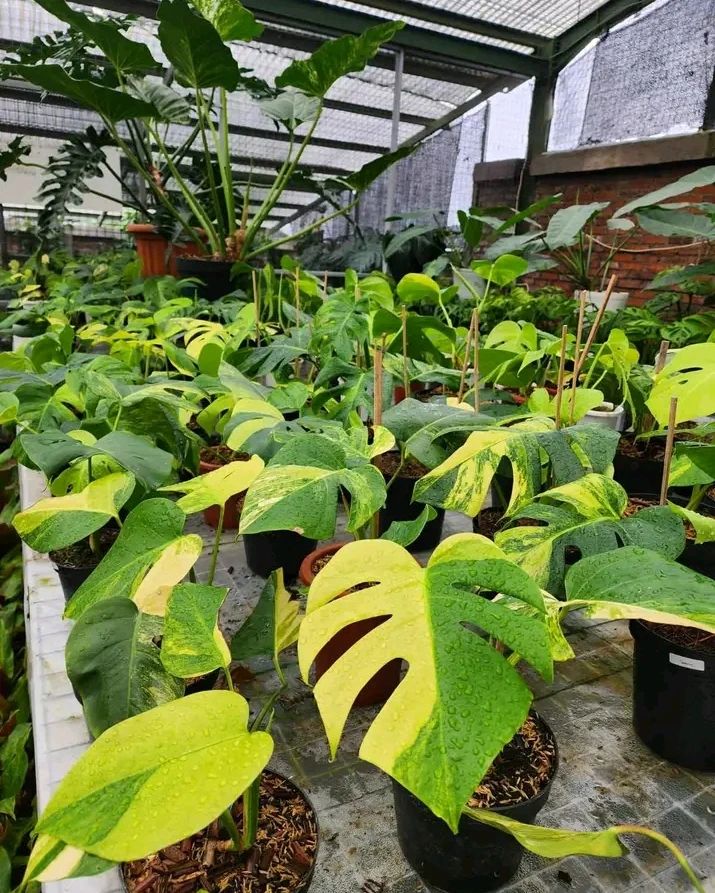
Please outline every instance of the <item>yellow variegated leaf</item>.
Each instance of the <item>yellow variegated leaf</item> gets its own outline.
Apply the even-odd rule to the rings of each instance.
[[[26,868],[23,883],[47,883],[59,880],[100,874],[114,867],[116,863],[94,856],[79,848],[68,845],[57,839],[41,833],[37,839],[32,849]]]
[[[139,609],[143,613],[161,616],[165,614],[167,601],[175,585],[185,577],[203,551],[203,541],[198,535],[185,535],[171,542],[160,554],[131,597]]]
[[[224,435],[227,445],[234,451],[241,451],[252,436],[262,431],[272,429],[285,420],[282,413],[270,403],[264,400],[249,398],[242,398],[236,401],[230,418],[227,422],[224,429]]]
[[[695,544],[701,544],[715,541],[715,518],[700,514],[700,513],[669,502],[669,506],[671,510],[681,517],[692,526],[696,533]]]
[[[186,494],[177,501],[177,505],[188,514],[199,512],[213,505],[224,505],[230,497],[246,490],[253,482],[264,467],[264,462],[260,457],[254,456],[246,461],[235,461],[185,482],[178,482],[159,489],[163,491],[179,492]]]
[[[167,605],[161,653],[161,659],[164,666],[172,675],[185,679],[207,674],[221,667],[227,669],[231,661],[231,654],[218,625],[219,611],[228,592],[226,588],[188,583],[174,587]]]

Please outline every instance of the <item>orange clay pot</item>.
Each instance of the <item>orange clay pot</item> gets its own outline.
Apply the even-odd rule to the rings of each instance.
[[[165,237],[160,234],[152,224],[133,223],[127,226],[127,232],[134,236],[136,250],[141,262],[141,270],[144,277],[163,275],[177,275],[176,264],[177,257],[195,253],[197,247],[192,243],[169,243]]]

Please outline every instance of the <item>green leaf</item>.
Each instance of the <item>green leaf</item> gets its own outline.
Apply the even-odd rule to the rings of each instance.
[[[46,64],[34,65],[11,64],[8,68],[9,73],[36,85],[49,92],[56,93],[73,100],[83,107],[92,109],[105,119],[114,122],[135,118],[152,117],[155,113],[153,106],[126,93],[96,84],[91,81],[71,78],[59,65]]]
[[[710,240],[715,239],[715,222],[705,214],[693,214],[688,212],[659,207],[653,207],[638,212],[636,216],[640,227],[649,233],[669,237],[690,238],[700,240]]]
[[[7,851],[4,847],[0,847],[0,893],[11,893],[12,887],[12,865],[10,857]]]
[[[400,29],[404,27],[404,22],[385,22],[367,29],[364,33],[358,36],[346,35],[324,43],[306,60],[295,60],[275,79],[276,86],[282,89],[292,87],[312,96],[323,97],[337,80],[350,72],[362,71],[383,44],[390,41]]]
[[[545,240],[550,250],[570,246],[574,244],[584,227],[601,211],[609,206],[610,202],[594,202],[586,205],[576,205],[558,210],[550,219],[545,234]]]
[[[231,654],[235,660],[245,660],[252,657],[265,656],[271,658],[278,673],[282,677],[279,658],[281,652],[296,642],[303,617],[300,612],[300,602],[293,598],[284,585],[282,569],[273,572],[266,582],[258,602],[252,613],[233,637],[231,644]]]
[[[397,293],[398,297],[404,304],[409,305],[425,301],[437,301],[441,291],[439,286],[431,277],[418,273],[409,273],[402,278],[397,286]]]
[[[196,88],[222,87],[229,91],[236,90],[240,75],[239,69],[229,47],[224,43],[216,29],[206,18],[193,12],[185,0],[161,0],[157,15],[159,22],[158,34],[160,42],[180,84]]]
[[[384,258],[388,259],[399,251],[412,240],[426,234],[434,231],[434,225],[411,226],[394,235],[390,235],[389,240],[384,250]]]
[[[67,673],[75,691],[82,703],[87,725],[95,738],[119,722],[182,696],[184,685],[163,669],[159,647],[154,640],[162,635],[162,624],[159,618],[140,613],[133,601],[126,598],[108,598],[88,608],[79,618],[71,630],[67,643],[65,655]]]
[[[366,189],[379,177],[394,164],[409,156],[418,148],[418,144],[400,147],[392,152],[386,153],[365,164],[360,168],[343,179],[349,189],[356,193],[361,193]]]
[[[473,216],[462,210],[457,211],[461,233],[465,241],[470,248],[475,249],[479,244],[481,240],[483,232],[483,222],[480,218]]]
[[[256,455],[245,461],[235,461],[185,482],[179,482],[165,486],[160,490],[187,494],[177,500],[177,505],[188,514],[199,512],[213,505],[224,505],[230,497],[246,490],[264,467],[263,460]]]
[[[406,547],[416,541],[421,534],[426,524],[437,516],[437,512],[432,506],[426,505],[414,520],[400,521],[393,521],[385,532],[381,534],[380,539],[394,542],[401,546]]]
[[[390,660],[403,658],[408,664],[407,673],[373,722],[362,742],[360,756],[382,769],[408,789],[456,831],[462,808],[496,756],[525,721],[532,698],[529,688],[503,655],[473,629],[482,629],[521,655],[548,680],[552,673],[544,602],[538,587],[491,542],[474,534],[459,534],[441,542],[424,568],[399,545],[381,539],[351,542],[339,550],[312,583],[299,639],[299,663],[304,680],[318,652],[334,635],[355,621],[378,617],[388,618],[356,643],[317,682],[314,693],[334,755],[353,701],[367,681]],[[478,588],[505,593],[531,610],[516,612],[503,600],[490,601],[474,593]]]
[[[129,80],[129,87],[132,93],[140,99],[152,105],[156,110],[158,118],[167,122],[179,124],[189,124],[191,120],[191,107],[185,97],[162,82],[138,78]],[[163,346],[168,355],[171,350],[177,351],[175,345],[167,343]]]
[[[4,800],[13,800],[23,789],[29,766],[29,761],[26,748],[32,729],[29,723],[17,724],[4,743],[0,752],[0,767],[2,771],[0,778],[0,797]]]
[[[694,528],[696,534],[695,543],[698,544],[706,543],[715,541],[715,518],[708,515],[703,515],[695,511],[677,505],[673,503],[668,503],[669,507],[674,513],[682,518]]]
[[[72,767],[59,786],[39,820],[37,831],[98,856],[120,862],[140,859],[199,831],[227,809],[264,769],[272,752],[272,740],[266,732],[247,732],[248,704],[239,694],[226,691],[208,691],[182,698],[134,717],[107,730]],[[157,821],[157,805],[171,801],[176,807],[162,812],[161,821]]]
[[[689,173],[674,182],[634,200],[619,208],[613,216],[617,218],[631,213],[639,209],[656,205],[697,188],[712,185],[715,181],[715,166],[707,166]]]
[[[191,0],[192,4],[204,18],[210,22],[224,41],[250,41],[260,36],[263,31],[263,25],[256,21],[254,15],[237,0]]]
[[[680,350],[656,377],[646,405],[660,425],[664,427],[668,424],[671,398],[678,397],[676,424],[695,419],[715,412],[715,343],[693,344]]]
[[[669,557],[677,558],[685,544],[682,524],[668,507],[645,508],[629,518],[624,516],[628,501],[626,492],[619,484],[604,475],[588,474],[579,479],[537,495],[532,502],[514,515],[514,520],[525,519],[536,521],[538,525],[518,525],[497,533],[494,539],[509,558],[524,568],[539,585],[553,593],[558,593],[562,589],[568,551],[576,549],[581,557],[604,553],[612,553],[622,545],[636,545],[656,549]]]
[[[19,162],[24,157],[30,155],[31,151],[31,147],[23,142],[24,137],[16,136],[8,143],[6,148],[0,151],[0,180],[7,182],[7,170]]]
[[[189,583],[175,586],[168,601],[161,652],[161,660],[166,670],[174,676],[186,679],[207,674],[221,667],[227,669],[231,660],[231,655],[218,626],[218,614],[228,592],[226,588]]]
[[[312,539],[328,539],[334,535],[340,486],[349,492],[350,508],[347,526],[353,532],[365,525],[384,503],[386,493],[383,475],[366,461],[361,465],[349,467],[345,451],[337,444],[319,435],[298,435],[280,449],[247,491],[240,523],[240,534],[277,530],[292,530]]]
[[[578,386],[574,403],[573,421],[578,422],[589,411],[604,403],[604,396],[601,390],[579,387]],[[530,395],[527,405],[529,411],[538,414],[542,414],[554,419],[556,418],[557,397],[552,397],[545,388],[538,388]],[[571,414],[571,389],[564,391],[561,407],[561,424],[568,424]]]
[[[493,262],[485,261],[473,262],[470,267],[479,277],[495,285],[503,287],[512,283],[518,278],[526,273],[528,269],[528,263],[524,258],[511,254],[503,254]]]
[[[14,517],[13,525],[24,541],[32,548],[40,552],[48,552],[64,548],[77,542],[98,530],[112,519],[119,520],[119,510],[134,492],[135,482],[133,475],[126,473],[116,473],[108,475],[90,483],[82,491],[61,497],[53,497],[41,500]]]
[[[285,91],[274,97],[259,101],[258,104],[263,113],[274,120],[282,122],[291,132],[302,123],[314,119],[320,112],[320,102],[317,98],[298,92]]]
[[[38,4],[49,13],[79,31],[100,49],[114,68],[121,72],[138,72],[158,69],[158,64],[152,56],[146,44],[134,41],[128,38],[111,22],[93,20],[82,13],[73,9],[63,0],[37,0]]]
[[[676,442],[669,477],[669,486],[689,487],[707,485],[715,482],[715,444],[691,442]]]
[[[120,597],[132,599],[143,613],[163,615],[167,599],[173,586],[182,580],[202,552],[204,541],[197,535],[182,535],[186,516],[178,506],[166,499],[153,498],[140,503],[127,517],[118,537],[110,550],[90,576],[77,590],[67,606],[65,616],[76,620],[91,606],[105,599]]]
[[[615,551],[582,559],[570,569],[566,577],[567,602],[574,608],[585,608],[586,616],[607,619],[635,618],[658,623],[693,626],[715,633],[715,581],[692,571],[654,551],[631,545]],[[650,583],[657,579],[657,587]]]
[[[15,421],[17,417],[17,412],[20,404],[16,395],[12,393],[0,393],[0,425],[5,425]]]

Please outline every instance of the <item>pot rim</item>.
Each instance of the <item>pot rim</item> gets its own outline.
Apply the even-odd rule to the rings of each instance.
[[[299,569],[298,576],[301,583],[306,586],[310,586],[316,576],[313,572],[312,568],[314,561],[319,558],[337,553],[348,541],[341,542],[333,542],[318,548],[310,552],[302,561]]]
[[[674,650],[679,651],[696,656],[700,659],[709,658],[712,663],[715,664],[715,652],[711,649],[700,649],[693,646],[671,641],[663,635],[660,631],[653,628],[653,621],[648,621],[638,618],[631,618],[629,621],[629,632],[634,640],[639,636],[645,638],[656,639],[666,647],[669,651]],[[687,624],[671,624],[677,628],[689,628]]]
[[[592,409],[587,411],[585,417],[592,416],[597,417],[601,417],[622,416],[625,412],[624,404],[619,404],[611,410]]]

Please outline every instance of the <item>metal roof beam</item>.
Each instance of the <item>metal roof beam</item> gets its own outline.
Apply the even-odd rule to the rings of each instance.
[[[556,71],[560,70],[572,59],[593,39],[600,36],[609,29],[631,15],[642,10],[651,4],[654,0],[611,0],[552,40],[551,60]]]

